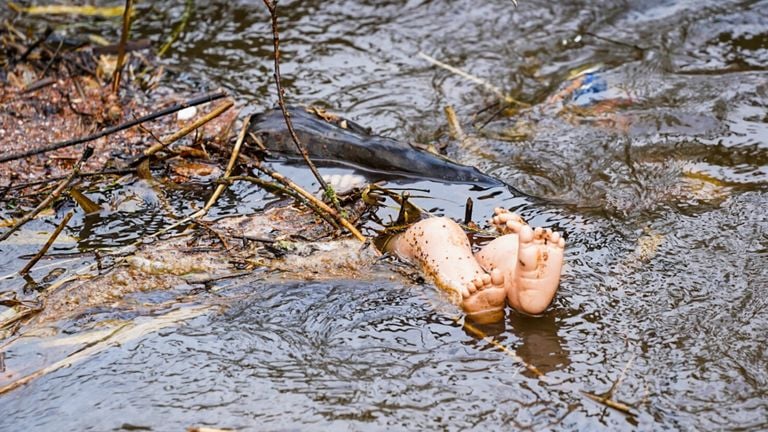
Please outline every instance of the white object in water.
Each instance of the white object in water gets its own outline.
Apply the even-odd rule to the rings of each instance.
[[[192,107],[188,107],[181,110],[177,113],[177,119],[180,121],[184,121],[192,119],[197,113],[197,108],[194,106],[190,106]]]
[[[336,193],[341,194],[351,191],[353,188],[362,186],[366,184],[366,180],[362,175],[348,174],[335,174],[331,175],[324,175],[322,176],[326,183],[334,189]]]

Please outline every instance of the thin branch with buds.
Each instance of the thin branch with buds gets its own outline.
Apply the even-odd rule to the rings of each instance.
[[[285,102],[285,91],[281,84],[279,40],[277,5],[277,0],[262,0],[269,11],[271,18],[274,52],[274,76],[276,84],[278,96],[278,103],[285,119],[286,125],[293,142],[309,168],[324,192],[325,196],[329,198],[338,213],[342,213],[341,209],[334,191],[324,180],[311,160],[307,151],[300,141],[295,131],[288,111]]]

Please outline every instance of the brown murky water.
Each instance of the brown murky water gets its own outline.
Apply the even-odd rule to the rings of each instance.
[[[579,430],[640,428],[646,430],[767,429],[768,417],[768,1],[520,2],[500,1],[306,1],[282,3],[283,67],[291,101],[325,105],[390,136],[420,142],[448,141],[442,107],[453,104],[469,131],[471,115],[488,107],[478,118],[478,128],[495,110],[494,97],[463,78],[434,67],[416,55],[421,51],[461,68],[536,106],[519,118],[529,137],[515,140],[487,139],[480,150],[465,152],[452,145],[447,152],[551,203],[545,206],[514,198],[503,190],[494,199],[477,199],[476,217],[487,217],[498,202],[521,211],[533,223],[557,228],[568,235],[567,262],[559,296],[543,318],[527,318],[509,312],[495,339],[547,373],[542,381],[522,372],[519,362],[465,331],[428,293],[386,282],[361,284],[348,281],[263,286],[257,280],[224,289],[220,295],[239,298],[231,308],[198,316],[184,325],[152,332],[0,397],[0,430],[178,430],[197,423],[248,430],[558,429]],[[226,86],[257,110],[274,104],[271,80],[271,42],[266,12],[260,2],[199,2],[188,29],[166,59],[184,83],[201,81]],[[563,115],[546,103],[574,70],[599,64],[598,80],[632,99],[599,114],[589,103],[582,114]],[[146,215],[140,226],[122,226],[119,219],[98,222],[71,251],[130,242],[160,219],[152,197],[143,196],[128,210]],[[180,2],[141,3],[137,31],[160,42],[185,6]],[[425,206],[461,218],[466,188],[419,183],[433,192]],[[586,398],[581,392],[606,393],[625,370],[613,397],[630,405],[635,416],[624,415]],[[224,199],[220,213],[260,207],[264,194],[243,188],[234,192],[250,205]],[[521,130],[517,118],[498,117],[483,127],[484,134],[497,137]],[[1,245],[3,274],[24,265],[14,246]],[[7,361],[20,356],[36,357],[34,353],[9,352]],[[302,176],[300,168],[285,167],[287,174]],[[89,224],[80,217],[78,232]]]

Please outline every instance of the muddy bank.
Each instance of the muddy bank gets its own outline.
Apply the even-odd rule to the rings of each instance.
[[[165,239],[157,239],[110,259],[114,261],[108,268],[80,274],[77,279],[45,293],[43,311],[30,323],[34,325],[81,316],[92,310],[102,313],[107,308],[130,311],[130,300],[125,304],[126,296],[136,293],[171,291],[177,294],[191,292],[188,301],[194,299],[193,292],[217,281],[249,275],[266,280],[327,280],[341,278],[363,280],[382,276],[373,267],[380,256],[373,248],[353,240],[327,240],[333,231],[323,227],[322,221],[309,211],[289,206],[274,208],[259,214],[223,218],[217,221],[201,222],[201,226]]]

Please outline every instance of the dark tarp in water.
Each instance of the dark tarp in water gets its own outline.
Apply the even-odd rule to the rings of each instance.
[[[311,159],[316,162],[335,162],[353,166],[366,171],[453,183],[466,183],[485,188],[496,187],[505,187],[518,196],[524,195],[503,182],[485,174],[476,168],[459,164],[443,157],[388,138],[371,134],[366,128],[348,120],[330,122],[302,108],[292,106],[289,110],[294,128],[300,141],[306,148]],[[258,137],[269,152],[289,157],[301,157],[291,138],[281,111],[276,108],[266,112],[252,115],[249,130]],[[347,127],[339,127],[342,123]]]

